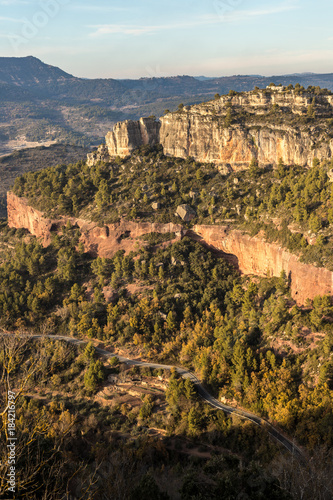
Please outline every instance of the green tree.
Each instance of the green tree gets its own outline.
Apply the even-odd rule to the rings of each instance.
[[[134,489],[131,494],[130,500],[145,500],[149,499],[154,500],[169,500],[170,498],[167,493],[161,492],[155,480],[150,473],[146,473],[141,479],[138,485]]]
[[[224,123],[226,127],[230,127],[232,123],[232,112],[231,108],[228,108],[224,121]]]
[[[92,342],[89,342],[86,346],[84,352],[84,354],[87,360],[89,360],[89,361],[95,358],[96,354],[96,352],[94,346]]]
[[[139,417],[142,419],[146,419],[150,417],[152,413],[154,407],[154,403],[151,395],[146,395],[144,398],[143,404],[140,409],[139,413]]]
[[[164,277],[164,270],[162,266],[161,267],[160,265],[159,270],[158,276],[160,281],[163,281]]]
[[[253,178],[257,177],[260,172],[259,165],[258,167],[258,162],[256,158],[252,158],[252,159],[249,166],[249,172],[251,177]]]
[[[192,406],[188,414],[188,426],[190,434],[195,435],[202,430],[205,426],[205,418],[202,412],[198,406]]]
[[[311,231],[315,233],[318,233],[322,226],[322,225],[321,221],[319,217],[313,213],[312,213],[309,218],[308,220],[308,224]]]
[[[100,382],[104,380],[104,367],[101,361],[99,360],[95,360],[97,361],[92,360],[89,365],[87,372],[85,373],[84,380],[85,388],[89,391],[95,391],[98,386]]]
[[[192,401],[193,400],[196,398],[196,394],[195,387],[193,383],[190,379],[186,379],[184,385],[184,390],[185,396],[187,399]]]

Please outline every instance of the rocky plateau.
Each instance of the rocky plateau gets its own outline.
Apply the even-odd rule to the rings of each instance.
[[[333,95],[314,96],[309,93],[297,94],[294,90],[290,91],[277,88],[269,90],[261,90],[219,97],[212,101],[197,105],[180,107],[179,111],[166,114],[157,120],[153,117],[142,118],[138,121],[127,120],[116,124],[106,137],[105,142],[98,151],[88,155],[88,163],[92,165],[101,159],[106,160],[109,156],[109,161],[116,156],[123,158],[129,155],[140,146],[162,144],[165,155],[183,158],[192,157],[197,161],[213,163],[221,168],[231,170],[242,170],[248,168],[254,158],[260,166],[276,166],[281,158],[285,165],[295,164],[306,167],[311,166],[314,158],[329,159],[333,157],[333,141],[322,125],[328,118],[333,117]],[[308,123],[300,120],[306,116],[311,105],[315,113],[315,118]]]

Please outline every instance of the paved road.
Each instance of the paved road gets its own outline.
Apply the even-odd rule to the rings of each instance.
[[[259,426],[264,427],[271,436],[282,445],[291,453],[298,458],[304,459],[304,453],[296,446],[294,442],[285,436],[264,419],[251,413],[222,403],[212,396],[204,387],[195,374],[181,367],[170,365],[160,364],[133,359],[129,359],[98,347],[94,347],[99,354],[110,358],[117,357],[120,362],[132,366],[149,367],[155,369],[163,369],[168,370],[175,369],[183,378],[191,380],[196,388],[198,393],[210,406],[229,414],[233,414],[250,421]],[[77,345],[86,344],[87,341],[71,337],[49,335],[48,338],[56,340],[62,340]],[[42,336],[33,335],[32,338],[41,338]]]

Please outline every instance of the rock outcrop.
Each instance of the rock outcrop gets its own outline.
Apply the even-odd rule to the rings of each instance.
[[[277,91],[264,90],[243,93],[235,96],[223,96],[207,103],[185,107],[174,113],[168,113],[157,121],[153,118],[142,118],[138,121],[125,121],[116,124],[106,137],[106,147],[110,156],[126,157],[143,144],[161,144],[166,155],[183,158],[192,157],[198,161],[215,163],[223,169],[247,169],[252,159],[256,159],[260,166],[276,165],[281,158],[286,165],[297,164],[303,166],[311,166],[314,158],[325,159],[333,157],[333,140],[325,133],[326,119],[333,116],[333,96],[329,95],[316,96],[313,104],[313,94],[306,93],[299,95],[293,91]],[[305,117],[312,105],[316,118],[305,124],[304,120],[297,123],[301,116]],[[294,120],[294,125],[289,124]]]
[[[176,233],[175,241],[186,235],[200,241],[212,248],[222,251],[227,256],[232,257],[230,261],[236,263],[240,271],[245,274],[264,276],[279,276],[284,269],[290,281],[292,295],[298,304],[304,304],[307,298],[313,299],[316,295],[333,294],[333,273],[328,270],[299,262],[297,256],[285,250],[276,244],[269,243],[258,237],[252,237],[239,231],[230,229],[226,226],[196,225],[191,231],[178,224],[166,224],[124,221],[99,227],[94,223],[75,218],[65,217],[55,220],[45,218],[41,212],[30,207],[24,198],[20,198],[9,191],[8,196],[8,222],[10,227],[25,228],[38,237],[46,247],[51,241],[52,233],[57,232],[69,221],[75,226],[80,228],[82,241],[87,252],[104,257],[112,257],[116,251],[121,250],[128,252],[145,243],[140,237],[153,232],[162,233]]]
[[[106,146],[111,157],[116,156],[125,157],[129,155],[137,148],[143,145],[148,145],[153,146],[159,142],[159,135],[160,123],[154,118],[140,118],[139,121],[126,120],[126,121],[117,123],[114,127],[113,131],[109,132],[106,136]]]
[[[92,152],[87,155],[87,164],[88,166],[92,166],[99,162],[103,162],[108,163],[110,159],[110,157],[108,149],[105,144],[100,145],[97,150]]]
[[[257,237],[253,237],[236,230],[230,230],[226,227],[205,225],[196,225],[193,229],[194,233],[201,238],[203,242],[212,247],[237,257],[237,264],[241,272],[248,275],[271,276],[280,276],[281,271],[285,271],[290,283],[292,296],[298,304],[304,304],[307,298],[313,299],[316,295],[333,294],[333,273],[325,268],[319,268],[312,265],[301,263],[296,255],[289,252],[276,244],[267,242],[261,238]]]
[[[188,222],[195,218],[196,217],[196,213],[194,209],[190,206],[186,204],[182,204],[177,207],[176,215],[178,215],[184,222]]]
[[[71,217],[62,217],[58,219],[51,219],[44,217],[43,213],[29,206],[26,199],[18,197],[11,192],[8,192],[7,197],[8,223],[9,227],[21,228],[25,228],[32,234],[39,238],[41,242],[44,246],[48,246],[51,242],[53,233],[61,232],[63,227],[69,222],[80,229],[81,235],[80,240],[84,245],[85,251],[95,256],[110,258],[119,250],[130,252],[139,246],[142,247],[148,244],[140,238],[144,235],[152,233],[175,233],[175,239],[171,243],[181,239],[184,233],[182,225],[170,223],[165,224],[144,222],[139,223],[128,221],[122,221],[118,223],[106,225],[102,227],[93,222]]]

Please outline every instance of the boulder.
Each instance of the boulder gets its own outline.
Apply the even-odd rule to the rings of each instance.
[[[184,222],[188,222],[192,220],[192,219],[196,217],[196,213],[194,209],[190,206],[186,204],[182,204],[177,207],[177,209],[176,213]]]

